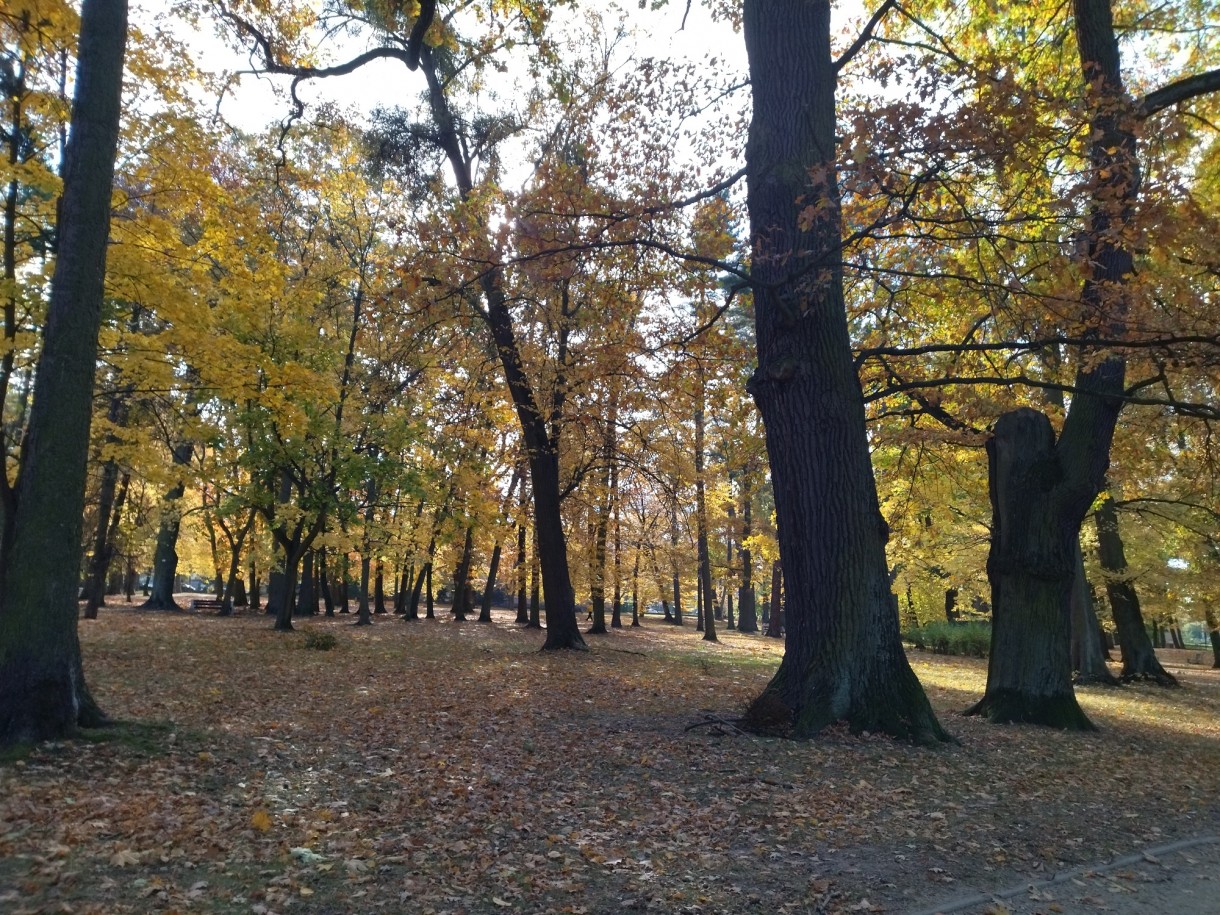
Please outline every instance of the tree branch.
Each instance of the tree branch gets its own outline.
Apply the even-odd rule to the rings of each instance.
[[[832,71],[837,75],[847,63],[853,59],[872,38],[875,29],[884,17],[896,4],[896,0],[885,0],[873,15],[860,34],[850,47],[832,64]]]
[[[1136,104],[1136,114],[1141,119],[1145,119],[1167,108],[1208,93],[1220,91],[1220,68],[1212,70],[1176,81],[1148,94]]]

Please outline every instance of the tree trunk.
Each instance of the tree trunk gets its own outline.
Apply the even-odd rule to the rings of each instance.
[[[375,614],[387,614],[385,598],[384,581],[384,562],[380,559],[378,559],[375,566],[373,585],[373,610]]]
[[[1079,522],[1074,512],[1066,511],[1054,433],[1048,418],[1033,409],[1024,408],[1001,415],[987,444],[992,512],[992,536],[987,568],[992,594],[993,622],[986,695],[966,713],[983,715],[993,722],[1025,722],[1072,730],[1094,730],[1076,701],[1071,682],[1070,635],[1071,591],[1076,574]]]
[[[519,508],[521,515],[517,530],[517,550],[515,562],[515,579],[517,587],[516,616],[516,623],[528,626],[530,620],[528,601],[528,569],[527,562],[528,550],[527,527],[525,517],[525,506],[526,492],[523,486],[521,497],[521,504]]]
[[[473,527],[468,525],[466,530],[463,551],[454,574],[454,582],[451,612],[453,618],[459,621],[465,621],[471,609],[469,596],[470,592],[469,584],[473,547]]]
[[[355,625],[362,626],[371,625],[373,621],[371,613],[369,586],[370,580],[371,563],[367,545],[361,555],[361,578],[358,599],[358,613]]]
[[[436,619],[435,613],[433,583],[433,566],[430,561],[425,568],[425,618],[432,620]]]
[[[781,561],[775,561],[772,566],[772,579],[769,603],[766,636],[780,639],[783,633],[782,599],[783,577]]]
[[[640,594],[639,587],[640,561],[640,553],[642,549],[642,543],[637,541],[632,577],[632,617],[631,626],[636,629],[641,625],[640,620],[641,616],[640,612],[639,603]]]
[[[262,585],[257,574],[257,567],[252,559],[249,565],[248,572],[250,583],[250,588],[249,592],[250,600],[250,608],[255,611],[261,610],[261,589]]]
[[[681,598],[681,581],[679,567],[679,529],[677,517],[677,503],[675,494],[675,501],[671,504],[670,525],[670,537],[672,569],[672,619],[667,615],[667,620],[678,626],[684,625]]]
[[[130,475],[124,472],[115,493],[113,482],[108,485],[106,477],[112,469],[117,477],[117,465],[109,461],[103,471],[102,491],[99,508],[98,528],[94,544],[94,552],[90,559],[88,582],[86,586],[86,605],[83,613],[84,619],[96,619],[99,607],[104,603],[105,580],[114,556],[116,541],[124,503],[129,486]]]
[[[1107,656],[1099,622],[1085,572],[1082,552],[1077,541],[1070,601],[1071,623],[1071,666],[1076,673],[1074,683],[1116,686],[1120,683],[1110,671],[1106,663]]]
[[[747,544],[752,534],[752,491],[743,484],[742,533],[739,551],[742,567],[742,574],[738,600],[738,632],[755,633],[759,630],[756,605],[756,596],[752,579],[752,554]]]
[[[1220,621],[1213,607],[1208,602],[1204,608],[1205,620],[1213,653],[1213,668],[1220,668]]]
[[[238,576],[243,545],[253,527],[256,513],[252,510],[249,514],[247,520],[239,531],[236,538],[232,540],[230,561],[224,591],[221,598],[223,604],[219,615],[226,616],[232,615],[234,605],[244,606],[246,602],[244,586]],[[241,590],[237,592],[239,585]]]
[[[480,613],[478,620],[482,622],[492,622],[491,610],[493,601],[493,593],[497,583],[498,569],[500,563],[502,548],[498,540],[494,545],[490,561],[487,582],[482,597]]]
[[[830,46],[829,0],[744,0],[743,23],[750,66],[753,113],[746,153],[758,365],[749,385],[764,422],[776,505],[780,552],[787,586],[785,654],[777,673],[752,710],[786,711],[787,731],[804,738],[841,719],[855,730],[879,731],[925,743],[948,740],[906,658],[899,633],[896,603],[890,592],[885,553],[888,528],[880,512],[870,460],[863,399],[853,359],[843,297],[842,224],[836,175],[836,77]]]
[[[314,550],[308,550],[303,557],[300,575],[300,587],[296,606],[294,610],[294,616],[315,616],[317,611],[317,597],[315,581],[314,558]]]
[[[1124,682],[1146,680],[1171,688],[1179,686],[1175,677],[1164,669],[1156,656],[1154,647],[1146,629],[1137,592],[1129,575],[1116,507],[1111,495],[1107,492],[1094,515],[1100,563],[1105,577],[1105,588],[1115,625],[1122,657],[1122,667],[1119,678]]]
[[[324,617],[335,617],[335,606],[327,560],[327,550],[324,546],[319,552],[319,570],[320,586],[324,607]]]
[[[12,511],[6,511],[0,545],[0,747],[72,735],[79,726],[95,726],[106,721],[86,686],[77,632],[77,593],[81,559],[82,526],[94,378],[99,331],[127,26],[127,0],[83,0],[76,82],[58,223],[59,244],[22,463]]]
[[[715,613],[715,597],[713,592],[705,489],[706,381],[702,363],[698,365],[697,380],[696,407],[694,416],[695,434],[695,464],[697,543],[697,556],[699,569],[700,593],[704,640],[714,642],[718,641]]]
[[[531,563],[530,586],[530,593],[529,628],[541,628],[540,607],[540,594],[537,526],[535,526],[532,541],[533,550]]]
[[[180,505],[185,489],[184,484],[179,483],[163,496],[163,513],[158,532],[154,555],[152,588],[150,596],[142,605],[142,609],[161,610],[181,610],[173,597],[177,573],[178,556],[176,549],[181,524]]]

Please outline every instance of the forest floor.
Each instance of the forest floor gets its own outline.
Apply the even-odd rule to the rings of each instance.
[[[95,697],[121,724],[81,740],[40,746],[0,763],[0,912],[34,912],[329,913],[760,913],[935,912],[1220,912],[1220,845],[1185,843],[1220,831],[1220,675],[1205,669],[1178,670],[1185,688],[1081,688],[1081,703],[1101,731],[1088,735],[989,724],[956,714],[982,694],[985,662],[913,653],[912,661],[939,715],[962,745],[930,750],[836,729],[804,744],[746,736],[709,720],[734,717],[766,684],[783,647],[775,640],[723,631],[720,645],[654,620],[591,641],[591,653],[539,653],[542,633],[519,628],[501,611],[492,625],[378,617],[373,627],[354,628],[349,617],[300,621],[296,634],[274,633],[266,617],[152,613],[117,607],[80,626],[87,674]],[[307,633],[334,634],[334,650],[306,650]]]

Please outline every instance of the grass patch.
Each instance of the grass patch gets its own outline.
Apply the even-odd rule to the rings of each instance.
[[[918,648],[936,653],[975,658],[986,658],[989,653],[991,637],[991,624],[987,622],[964,622],[950,623],[946,621],[932,623],[911,628],[902,633],[903,639]]]

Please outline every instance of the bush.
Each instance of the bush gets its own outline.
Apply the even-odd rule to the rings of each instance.
[[[337,645],[337,639],[332,633],[313,630],[306,630],[303,648],[308,650],[323,651],[328,651],[334,649]]]
[[[956,623],[939,622],[911,628],[903,633],[903,638],[918,648],[932,651],[937,653],[971,657],[986,658],[989,653],[991,634],[991,624],[987,622],[962,622]]]

